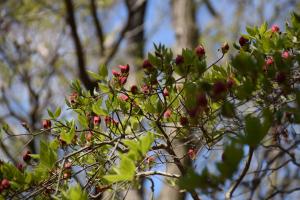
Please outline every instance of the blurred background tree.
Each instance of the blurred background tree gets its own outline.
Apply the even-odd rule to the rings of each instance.
[[[295,0],[168,0],[164,1],[156,0],[67,0],[59,1],[37,0],[1,0],[0,6],[0,124],[10,124],[9,137],[0,142],[0,157],[4,160],[8,160],[16,164],[20,159],[20,155],[24,148],[30,148],[32,152],[38,151],[39,142],[27,137],[13,137],[28,132],[33,132],[41,128],[41,120],[47,116],[46,108],[53,109],[58,106],[64,106],[64,98],[70,94],[69,87],[70,80],[79,79],[87,89],[93,91],[95,83],[86,70],[97,71],[99,66],[103,64],[109,69],[113,69],[117,63],[130,64],[138,76],[143,60],[144,54],[153,49],[153,43],[162,43],[174,49],[176,53],[180,53],[180,48],[194,48],[200,43],[204,45],[207,51],[208,61],[214,61],[219,55],[215,55],[223,42],[234,42],[245,29],[245,25],[260,24],[265,21],[283,26],[290,12],[299,8],[299,1]],[[164,180],[160,179],[156,191],[162,191],[157,195],[161,199],[184,199],[185,195],[177,192],[170,186],[163,186]],[[138,191],[130,191],[126,199],[145,199],[147,189],[142,188]],[[128,85],[139,82],[139,76],[129,77]],[[170,171],[175,170],[173,166],[168,166]]]

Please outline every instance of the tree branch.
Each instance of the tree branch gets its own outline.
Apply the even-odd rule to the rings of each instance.
[[[104,48],[104,38],[103,33],[102,26],[99,19],[98,20],[97,13],[97,6],[95,0],[90,0],[90,8],[94,24],[98,38],[98,41],[100,49],[100,56],[103,56],[104,54],[105,49]]]
[[[203,0],[203,1],[205,4],[208,10],[213,17],[218,18],[220,17],[219,13],[218,13],[211,3],[210,0]]]
[[[225,195],[226,195],[226,199],[231,199],[234,192],[242,181],[245,176],[247,173],[250,166],[254,151],[254,148],[252,147],[250,147],[248,159],[242,172],[240,176],[234,185],[231,186],[229,190]]]
[[[109,52],[104,60],[104,64],[107,65],[108,63],[117,52],[118,49],[120,44],[124,38],[126,33],[129,31],[132,19],[135,13],[136,12],[144,6],[145,6],[146,2],[146,0],[136,1],[134,5],[132,7],[128,0],[127,0],[125,1],[128,13],[128,16],[126,24],[125,24],[120,33],[120,36],[112,46],[110,52]]]
[[[180,175],[176,174],[174,174],[158,171],[149,171],[145,172],[140,172],[135,175],[138,177],[148,176],[155,175],[159,175],[167,177],[176,178],[180,178]]]
[[[93,91],[96,86],[97,85],[95,81],[92,81],[87,73],[86,68],[85,55],[82,44],[79,37],[77,30],[77,26],[74,13],[75,13],[74,8],[72,1],[73,0],[64,0],[65,6],[66,6],[67,18],[67,22],[71,28],[72,36],[75,48],[76,49],[77,61],[79,72],[78,70],[80,80],[81,80],[84,85],[89,91]]]

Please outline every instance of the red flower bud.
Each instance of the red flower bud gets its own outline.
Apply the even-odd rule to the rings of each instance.
[[[235,85],[235,80],[231,77],[230,76],[227,80],[227,88],[230,89]]]
[[[69,179],[71,177],[71,173],[69,172],[65,172],[63,175],[64,180],[65,179]]]
[[[153,163],[155,161],[155,157],[153,156],[149,156],[149,158],[148,156],[146,160],[148,164]]]
[[[164,118],[170,118],[172,113],[173,112],[169,109],[167,109],[164,113],[164,115],[163,113]]]
[[[101,119],[100,116],[94,116],[93,118],[93,122],[95,126],[99,125],[101,123]]]
[[[201,45],[200,45],[196,47],[195,50],[196,53],[198,57],[201,57],[205,55],[205,50],[203,46]]]
[[[287,59],[289,59],[290,55],[288,51],[284,51],[283,53],[282,51],[282,58]]]
[[[71,94],[70,94],[69,98],[69,102],[72,104],[76,103],[76,99],[78,98],[78,93],[74,92]]]
[[[128,96],[124,94],[120,94],[119,97],[120,100],[122,101],[126,101],[130,98]]]
[[[181,55],[177,55],[176,60],[175,58],[175,63],[178,65],[182,64],[183,62],[184,64],[184,57]]]
[[[278,72],[276,75],[276,81],[279,83],[284,83],[286,80],[286,76],[284,72]]]
[[[213,88],[213,94],[215,95],[219,95],[225,92],[226,92],[227,88],[225,83],[221,81],[218,81],[214,83]]]
[[[43,121],[42,119],[42,124],[44,129],[48,129],[51,128],[51,121],[46,119],[44,119]]]
[[[273,58],[272,57],[268,57],[265,62],[266,65],[269,66],[273,64],[274,62]]]
[[[93,136],[93,132],[92,131],[88,131],[85,135],[85,139],[89,142],[91,141]]]
[[[229,50],[229,46],[227,42],[226,42],[222,45],[221,50],[223,54],[226,54]]]
[[[169,93],[167,89],[167,88],[164,88],[163,92],[163,96],[167,97],[168,95],[169,97]]]
[[[19,171],[23,172],[24,169],[24,165],[22,163],[18,163],[17,162],[16,167]]]
[[[191,160],[194,160],[196,157],[196,153],[194,149],[189,149],[188,151],[188,155]]]
[[[188,118],[186,117],[181,117],[180,119],[180,123],[182,126],[186,126],[188,123]]]
[[[10,183],[8,179],[4,178],[1,182],[1,186],[5,189],[11,188],[10,187]]]
[[[248,39],[243,37],[242,35],[239,39],[239,42],[240,46],[244,46],[249,43],[249,40]]]
[[[109,116],[106,116],[104,120],[105,120],[106,127],[107,126],[109,126],[111,124],[112,120],[113,119]]]
[[[127,77],[122,76],[117,79],[119,79],[119,83],[122,85],[124,85],[126,83],[127,79]]]
[[[115,70],[112,70],[112,74],[116,77],[118,77],[122,74],[121,73]]]
[[[128,64],[126,65],[119,65],[119,67],[122,73],[128,73],[130,68]]]
[[[71,162],[67,162],[64,164],[64,168],[67,169],[71,169],[72,165],[72,163]]]
[[[208,101],[205,94],[200,94],[197,98],[197,100],[198,106],[202,107],[206,107],[208,105]]]
[[[143,85],[141,89],[144,94],[149,94],[150,93],[150,89],[148,85],[144,85],[144,87]]]
[[[193,118],[197,116],[198,114],[198,108],[196,107],[194,108],[188,109],[187,111],[190,117]]]
[[[133,93],[131,94],[136,94],[138,90],[137,86],[136,85],[132,85],[130,89],[130,91]]]
[[[31,155],[30,157],[31,152],[28,150],[27,150],[23,153],[23,157],[22,155],[24,161],[27,162],[31,159]]]
[[[280,30],[280,29],[278,25],[273,25],[271,28],[271,30],[273,33],[281,31]]]
[[[146,61],[145,59],[142,66],[144,69],[148,69],[149,70],[153,68],[153,66],[150,62],[150,61],[146,59]]]

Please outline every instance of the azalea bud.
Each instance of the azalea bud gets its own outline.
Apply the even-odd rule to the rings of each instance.
[[[278,72],[276,75],[276,81],[279,83],[284,83],[286,80],[286,76],[284,72]]]
[[[169,109],[167,109],[164,113],[164,115],[163,113],[164,118],[170,118],[172,113],[173,112]]]
[[[71,169],[72,163],[71,162],[67,162],[64,164],[64,168],[67,169]]]
[[[221,49],[223,54],[226,54],[229,50],[229,46],[227,42],[226,42],[222,45]]]
[[[128,73],[130,68],[128,64],[126,65],[122,66],[124,65],[119,65],[119,67],[122,73]]]
[[[199,45],[199,46],[195,48],[195,51],[199,58],[200,57],[201,57],[205,55],[205,50],[203,46],[201,45]]]
[[[121,73],[115,70],[112,70],[112,74],[116,77],[118,77],[122,74]]]
[[[164,88],[163,92],[163,96],[167,97],[168,95],[169,97],[169,93],[167,89],[167,88]]]
[[[127,77],[122,76],[118,78],[120,84],[123,85],[126,83],[127,79]]]
[[[45,120],[42,120],[42,124],[44,129],[48,129],[51,128],[51,121],[47,119],[43,119]]]
[[[246,38],[242,36],[239,38],[239,43],[241,47],[242,45],[242,47],[249,43],[249,40]]]
[[[198,94],[197,101],[197,105],[201,107],[206,107],[208,103],[208,101],[205,94],[204,93],[199,95]]]
[[[11,188],[10,187],[10,181],[8,179],[4,178],[1,182],[1,186],[5,189]]]
[[[105,120],[106,127],[107,126],[109,126],[111,124],[112,120],[113,119],[109,116],[106,116],[104,120]]]
[[[181,117],[180,119],[180,123],[182,126],[186,126],[188,123],[188,118],[186,117]]]
[[[270,66],[271,65],[275,62],[274,61],[272,57],[268,57],[265,62],[266,62],[266,65]]]
[[[153,66],[150,62],[150,61],[146,59],[147,60],[144,60],[142,67],[145,69],[149,70],[153,68]]]
[[[130,98],[128,96],[124,94],[120,94],[119,97],[120,100],[122,101],[126,101]]]
[[[278,25],[273,25],[271,28],[271,30],[273,33],[281,31],[280,30],[280,29]]]
[[[177,55],[176,60],[175,58],[175,63],[178,65],[182,64],[183,62],[184,64],[184,57],[181,55]]]
[[[137,86],[136,85],[132,85],[130,89],[130,91],[133,93],[131,94],[136,94],[138,90]]]
[[[154,162],[155,161],[155,157],[153,156],[149,156],[146,160],[148,164],[150,164]]]
[[[30,157],[31,152],[28,150],[27,150],[23,153],[23,157],[22,155],[24,161],[27,162],[31,159],[31,155]]]
[[[94,116],[93,118],[93,122],[95,126],[99,125],[101,123],[101,119],[100,116]]]
[[[93,132],[92,131],[88,131],[85,135],[85,137],[86,141],[90,142],[91,141],[93,136]]]
[[[191,160],[194,160],[196,157],[196,153],[194,149],[189,149],[188,151],[188,155]]]
[[[74,92],[69,96],[69,102],[72,104],[76,103],[76,101],[78,97],[78,93]]]
[[[150,93],[150,89],[148,85],[144,85],[144,87],[143,85],[141,89],[144,94],[149,94]]]
[[[22,163],[18,163],[17,162],[16,167],[19,171],[23,172],[24,169],[24,165]]]
[[[227,88],[230,89],[235,85],[235,80],[231,77],[230,76],[227,80]]]
[[[213,93],[216,95],[222,94],[222,93],[226,92],[227,88],[225,84],[223,83],[225,82],[219,81],[218,81],[214,83],[213,88]]]
[[[288,51],[284,51],[283,53],[282,51],[282,58],[287,59],[289,59],[290,55]]]
[[[69,171],[64,173],[63,174],[63,178],[65,179],[69,179],[71,177],[71,173]]]

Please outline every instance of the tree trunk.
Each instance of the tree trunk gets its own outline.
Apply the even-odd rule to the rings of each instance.
[[[192,48],[196,47],[198,43],[198,39],[199,35],[196,22],[196,13],[195,15],[196,7],[194,0],[171,0],[172,20],[172,24],[175,32],[176,38],[176,43],[174,49],[174,53],[181,54],[181,49],[186,48]],[[162,200],[182,200],[186,198],[186,194],[180,193],[178,188],[170,186],[166,183],[163,187],[160,194],[159,199]],[[178,140],[174,140],[173,144],[175,152],[177,157],[181,157],[186,154],[187,151],[182,144],[182,141]],[[176,165],[172,164],[167,164],[167,173],[181,174],[180,173]],[[185,159],[182,161],[185,166],[191,165],[190,159]]]
[[[146,11],[147,1],[126,0],[126,5],[129,12],[133,12],[126,37],[127,37],[127,48],[125,53],[126,55],[126,60],[130,66],[130,70],[129,77],[126,84],[130,87],[131,85],[136,84],[136,80],[137,74],[136,74],[139,70],[138,66],[139,62],[144,56],[143,50],[144,52],[144,23],[145,15]],[[142,200],[144,195],[143,179],[139,181],[141,181],[141,188],[137,189],[130,189],[127,194],[125,200]],[[136,10],[132,11],[136,6],[140,7]],[[141,6],[137,4],[142,3]]]

